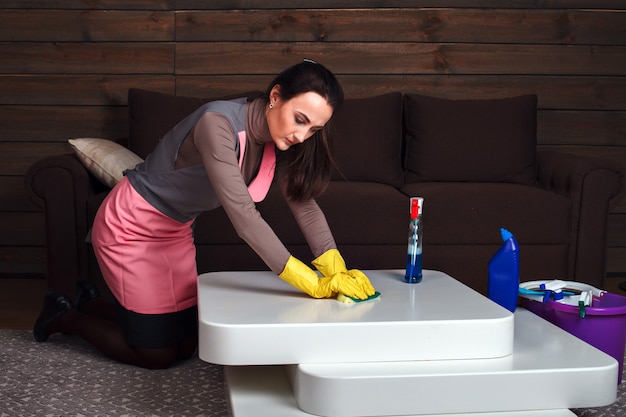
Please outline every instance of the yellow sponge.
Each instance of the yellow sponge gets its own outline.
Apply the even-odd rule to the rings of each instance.
[[[381,293],[376,291],[375,293],[367,298],[362,300],[358,298],[351,297],[340,293],[337,297],[337,301],[348,304],[358,303],[373,300],[380,298],[381,294]]]

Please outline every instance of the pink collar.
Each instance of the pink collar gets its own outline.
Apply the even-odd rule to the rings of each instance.
[[[270,188],[274,175],[276,160],[275,147],[273,142],[271,141],[265,143],[261,162],[258,173],[248,186],[248,191],[254,202],[260,202],[265,198]],[[239,159],[239,166],[241,169],[243,162],[243,158],[247,142],[245,130],[238,133],[240,146]]]

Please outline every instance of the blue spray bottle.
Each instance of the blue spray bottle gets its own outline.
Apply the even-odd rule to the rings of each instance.
[[[488,268],[489,272],[488,291],[488,298],[514,313],[517,305],[520,278],[519,246],[515,238],[512,233],[505,229],[501,228],[502,245],[489,262]]]
[[[424,199],[421,197],[412,197],[410,200],[410,217],[408,241],[407,259],[406,266],[405,282],[410,283],[418,283],[422,281],[422,243],[423,237],[422,212]]]

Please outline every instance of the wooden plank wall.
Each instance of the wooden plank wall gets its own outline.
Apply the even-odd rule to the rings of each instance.
[[[626,165],[626,5],[620,0],[474,1],[274,0],[207,1],[201,0],[155,1],[143,0],[3,0],[0,10],[0,275],[38,274],[45,272],[43,213],[30,202],[23,184],[23,175],[33,162],[48,155],[70,152],[65,139],[83,136],[113,138],[127,135],[127,89],[137,87],[169,93],[205,97],[264,88],[276,72],[306,57],[321,61],[338,75],[349,97],[364,97],[391,91],[414,92],[449,98],[505,97],[529,93],[539,94],[538,139],[541,147],[613,158]],[[608,273],[614,276],[626,276],[626,200],[610,213]]]

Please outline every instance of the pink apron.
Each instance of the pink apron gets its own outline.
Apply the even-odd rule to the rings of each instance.
[[[124,308],[141,314],[159,314],[177,312],[197,305],[197,279],[196,254],[191,227],[192,221],[181,223],[163,214],[146,201],[132,186],[126,176],[109,193],[97,213],[92,230],[92,241],[97,259],[105,280],[112,293]],[[259,173],[247,188],[254,202],[263,201],[273,180],[276,157],[273,142],[267,142],[265,146]],[[245,148],[245,132],[239,132],[241,148],[239,162],[241,166]]]

